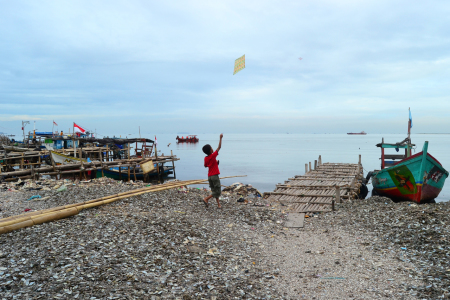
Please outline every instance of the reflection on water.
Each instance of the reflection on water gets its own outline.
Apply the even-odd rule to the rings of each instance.
[[[200,142],[194,143],[189,143],[183,142],[181,143],[176,143],[176,150],[191,150],[195,151],[198,147],[201,151],[202,146],[201,148],[199,145]]]

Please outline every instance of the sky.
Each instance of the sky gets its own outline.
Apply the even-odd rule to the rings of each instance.
[[[409,106],[413,117],[413,132],[450,133],[450,83],[450,1],[444,1],[349,0],[283,1],[189,1],[113,1],[19,1],[0,0],[0,132],[21,134],[21,120],[35,121],[38,131],[51,131],[53,119],[58,125],[58,129],[68,131],[74,122],[88,129],[111,134],[117,132],[137,133],[140,126],[142,132],[157,133],[340,133],[365,131],[369,133],[406,133]],[[246,68],[233,76],[234,60],[245,54]]]

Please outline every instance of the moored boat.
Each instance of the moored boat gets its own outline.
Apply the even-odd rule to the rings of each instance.
[[[442,166],[438,160],[428,153],[428,142],[425,142],[422,151],[416,154],[402,160],[396,163],[392,166],[378,171],[374,171],[372,175],[372,183],[375,194],[386,196],[394,200],[410,200],[418,203],[427,202],[436,198],[442,189],[445,181],[449,174]]]
[[[126,169],[120,172],[118,168],[116,167],[116,168],[103,169],[103,175],[106,177],[111,178],[117,180],[122,180],[126,181],[128,178],[128,174]],[[144,180],[144,175],[141,169],[139,167],[134,174],[134,172],[130,172],[130,178],[134,180],[135,177],[136,179],[137,180]],[[172,174],[173,174],[173,167],[167,166],[162,166],[160,172],[162,172],[162,175],[164,178]],[[157,177],[158,175],[156,168],[154,170],[149,173],[148,174],[149,177]],[[98,178],[102,177],[102,170],[97,170],[96,173],[96,177]]]
[[[83,162],[87,162],[87,160],[86,159],[82,159],[66,155],[53,151],[51,151],[51,155],[56,165],[67,164],[74,163],[78,163],[82,160]]]
[[[410,130],[412,126],[411,112],[408,124],[408,137],[403,141],[399,143],[393,144],[384,143],[384,139],[376,146],[381,148],[381,170],[376,170],[368,174],[368,177],[372,177],[373,195],[379,195],[388,197],[394,200],[408,200],[420,203],[432,201],[438,196],[443,187],[449,172],[443,168],[442,164],[428,152],[428,140],[424,143],[422,151],[411,156],[411,149],[415,145],[411,143],[410,134]],[[401,149],[405,149],[405,154],[385,154],[385,149],[395,149],[398,153]],[[401,159],[398,161],[394,160]]]

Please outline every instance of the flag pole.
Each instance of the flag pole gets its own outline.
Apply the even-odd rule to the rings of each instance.
[[[76,159],[76,147],[75,138],[75,134],[74,127],[75,123],[73,121],[73,133],[72,138],[73,142],[74,156]]]
[[[52,130],[52,137],[54,137],[54,121],[53,119]]]

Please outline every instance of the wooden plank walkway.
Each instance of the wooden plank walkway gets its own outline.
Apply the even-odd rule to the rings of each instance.
[[[280,203],[281,205],[288,206],[286,210],[296,213],[307,213],[333,210],[335,202],[341,203],[342,199],[356,198],[360,187],[363,176],[363,168],[361,164],[361,156],[359,156],[359,163],[355,164],[337,163],[321,163],[321,156],[319,156],[319,160],[315,162],[314,169],[308,169],[308,164],[305,165],[306,173],[303,175],[298,175],[288,179],[284,184],[277,184],[274,192],[267,193],[269,201]]]

